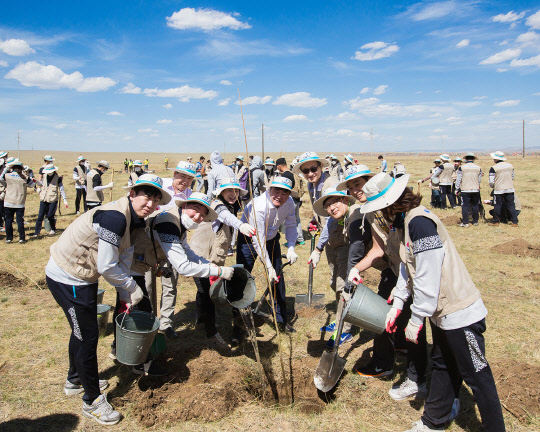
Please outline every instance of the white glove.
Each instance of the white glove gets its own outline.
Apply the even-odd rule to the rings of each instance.
[[[114,182],[110,182],[107,186],[107,188],[112,188],[114,186]]]
[[[407,340],[416,344],[418,344],[418,338],[419,334],[423,327],[423,324],[418,325],[409,320],[408,324],[405,330],[405,334],[406,340]]]
[[[252,237],[252,236],[256,234],[256,229],[247,223],[242,223],[239,228],[239,231],[246,236]]]
[[[220,267],[220,271],[221,277],[222,278],[226,280],[231,280],[232,276],[233,278],[234,268],[232,267]]]
[[[271,266],[268,270],[268,276],[269,280],[272,284],[273,281],[278,281],[278,278],[275,269],[272,267]]]
[[[294,246],[288,248],[287,257],[287,258],[291,265],[295,263],[297,261],[298,257],[299,256],[295,253]]]
[[[314,251],[312,252],[308,261],[308,264],[312,264],[313,268],[316,268],[319,262],[321,257],[321,253],[318,249],[314,249]]]
[[[360,275],[360,271],[355,267],[353,267],[350,271],[348,277],[348,282],[356,286],[362,283],[364,281],[363,280]]]
[[[65,199],[63,200],[66,208],[68,208],[68,203],[67,199]]]
[[[142,289],[136,284],[132,292],[125,290],[119,290],[120,300],[126,303],[131,308],[139,303],[143,299],[144,295]]]

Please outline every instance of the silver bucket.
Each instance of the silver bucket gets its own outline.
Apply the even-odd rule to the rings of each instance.
[[[105,290],[101,288],[98,288],[97,295],[97,303],[98,305],[103,303],[103,301]]]
[[[243,268],[243,265],[234,265],[235,270],[232,279],[228,281],[221,278],[210,287],[210,298],[217,304],[229,304],[234,307],[239,309],[243,309],[251,305],[255,298],[257,290],[254,277],[249,272]]]
[[[44,229],[46,232],[50,232],[52,229],[49,219],[46,217],[44,217]]]
[[[121,363],[132,366],[139,365],[147,360],[148,354],[160,325],[160,320],[151,313],[134,310],[128,314],[124,313],[119,314],[116,318],[116,354],[117,360]]]
[[[357,288],[351,300],[351,304],[347,313],[344,319],[345,321],[376,333],[381,334],[385,329],[386,316],[390,309],[385,299],[374,292],[361,283]]]
[[[107,325],[109,321],[109,313],[112,307],[112,306],[104,304],[98,304],[97,307],[97,317],[98,325],[100,336],[106,335]]]

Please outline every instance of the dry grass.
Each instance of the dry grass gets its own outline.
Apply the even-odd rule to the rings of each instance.
[[[65,397],[62,390],[67,364],[68,323],[47,289],[39,290],[32,282],[22,288],[0,287],[0,336],[2,343],[0,354],[0,423],[0,430],[96,431],[105,429],[80,415],[81,402],[78,397]],[[518,229],[504,225],[494,228],[483,224],[465,229],[450,225],[449,231],[488,307],[486,342],[487,357],[495,370],[498,363],[510,358],[522,363],[540,366],[540,325],[536,319],[539,302],[538,279],[526,276],[540,271],[538,259],[499,254],[490,247],[520,237],[536,246],[540,244],[540,229],[537,221],[540,214],[537,173],[538,158],[511,159],[516,169],[516,188],[524,206]],[[364,332],[340,352],[348,358],[346,372],[333,399],[320,414],[306,414],[293,406],[275,406],[253,402],[242,406],[221,420],[209,424],[195,421],[159,423],[151,430],[194,431],[280,430],[285,431],[398,431],[406,429],[422,412],[421,404],[393,402],[386,392],[404,373],[403,359],[399,359],[396,375],[390,380],[366,380],[353,373],[353,368],[367,361],[373,342]],[[140,392],[141,382],[134,378],[125,367],[118,368],[107,356],[112,338],[110,334],[99,341],[98,355],[101,374],[110,380],[111,393],[126,400],[121,410],[126,419],[110,430],[146,430],[138,421],[132,397]],[[56,238],[43,237],[23,245],[0,243],[0,262],[2,269],[24,280],[24,274],[39,284],[44,279],[44,269],[49,257],[48,248]],[[195,288],[192,280],[184,279],[179,282],[177,329],[183,336],[170,347],[187,352],[201,350],[201,335],[193,327]],[[286,358],[300,359],[316,356],[314,345],[320,337],[319,328],[328,319],[332,319],[331,313],[324,311],[312,318],[298,318],[295,325],[298,331],[290,340],[282,337],[282,347]],[[306,292],[309,249],[308,243],[298,249],[300,261],[286,272],[288,296]],[[55,156],[65,179],[70,206],[68,213],[58,218],[58,229],[64,229],[74,218],[74,189],[70,175],[77,155],[66,152]],[[480,431],[479,418],[467,387],[462,392],[464,409],[449,431]],[[431,157],[400,157],[414,181],[426,175],[431,165]],[[540,431],[540,417],[531,417],[526,425],[504,411],[508,431]],[[329,274],[324,259],[315,273],[315,293],[325,292],[328,302],[334,297],[328,286]],[[36,219],[39,197],[33,192],[28,198],[26,214],[28,239]],[[87,154],[91,161],[106,158],[119,170],[125,154]],[[151,154],[149,168],[164,176],[163,155]],[[229,311],[220,311],[220,322],[226,337],[230,337]],[[275,345],[274,331],[265,324],[261,340]],[[114,290],[102,280],[100,285],[106,288],[105,303],[114,304]],[[252,356],[237,355],[229,360],[253,366]],[[275,354],[269,361],[279,381],[280,375],[279,363]],[[114,174],[116,185],[127,183],[127,174]],[[302,218],[305,223],[310,217],[310,207],[307,203],[302,209]],[[440,218],[458,214],[457,210],[438,211]],[[168,155],[171,167],[184,155]],[[259,264],[254,271],[262,288],[262,273]],[[487,158],[478,162],[486,172],[491,164]],[[429,190],[423,186],[424,204],[429,203]],[[378,165],[375,157],[367,161],[372,170]],[[118,199],[124,192],[115,186],[114,197]],[[31,155],[21,152],[21,159],[29,163]],[[489,191],[484,181],[482,196],[487,199]],[[22,423],[23,418],[36,420]],[[143,154],[131,157],[145,158]]]

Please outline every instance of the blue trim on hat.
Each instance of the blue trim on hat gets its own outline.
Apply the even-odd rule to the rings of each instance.
[[[351,174],[345,178],[345,181],[347,181],[352,178],[359,175],[370,174],[371,174],[371,171],[369,170],[366,170],[357,172]]]
[[[337,191],[332,191],[322,197],[324,198],[333,196],[337,196],[337,195],[345,197],[346,195],[344,191],[339,191],[335,190]]]
[[[162,187],[162,185],[158,185],[160,184],[149,180],[140,180],[140,179],[136,181],[134,186],[137,186],[145,184],[149,184],[157,187],[161,189]]]
[[[183,171],[194,175],[194,176],[196,175],[196,171],[193,171],[186,168],[180,167],[179,168],[178,166],[174,169],[178,171]]]
[[[289,185],[285,183],[273,181],[270,186],[271,187],[273,187],[275,185],[281,185],[286,186],[287,189],[292,190],[292,186]]]
[[[307,158],[300,161],[299,164],[303,164],[305,162],[312,160],[320,160],[320,158],[318,157],[313,156],[308,158]]]
[[[392,177],[391,181],[387,187],[379,193],[374,196],[370,197],[367,197],[367,201],[372,201],[380,197],[386,193],[395,182],[395,179],[393,178]]]
[[[201,199],[194,197],[196,198],[192,198],[191,196],[186,200],[186,204],[187,203],[191,201],[195,201],[198,202],[202,204],[208,208],[210,208],[210,207],[209,203]]]
[[[238,183],[230,183],[226,184],[223,184],[219,186],[219,188],[224,189],[232,187],[236,187],[241,188],[240,184]]]

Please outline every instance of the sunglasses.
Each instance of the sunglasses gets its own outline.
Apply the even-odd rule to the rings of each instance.
[[[307,168],[305,169],[301,169],[301,172],[306,175],[310,173],[316,173],[318,171],[319,167],[320,166],[316,166],[314,167]]]

